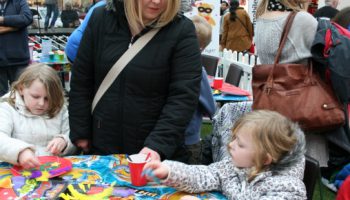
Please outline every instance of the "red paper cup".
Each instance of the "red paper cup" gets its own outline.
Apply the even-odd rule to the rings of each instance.
[[[213,85],[214,89],[218,89],[222,88],[223,82],[223,78],[220,78],[216,77],[215,79],[214,77],[214,81]]]
[[[142,173],[144,165],[149,161],[150,161],[150,157],[146,162],[146,159],[147,155],[143,154],[134,154],[129,156],[128,162],[132,185],[137,186],[143,186],[147,184],[147,180],[145,176],[143,175],[142,177]]]

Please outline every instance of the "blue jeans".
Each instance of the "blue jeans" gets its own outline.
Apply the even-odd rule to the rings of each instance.
[[[46,5],[47,9],[47,13],[45,19],[45,23],[44,25],[46,30],[48,28],[49,22],[53,11],[53,17],[50,24],[50,28],[53,27],[54,27],[56,21],[59,14],[59,12],[57,4],[48,4]]]
[[[0,67],[0,97],[7,93],[9,90],[9,85],[11,85],[19,76],[26,66],[20,66],[14,67],[16,66],[12,66],[8,67]]]

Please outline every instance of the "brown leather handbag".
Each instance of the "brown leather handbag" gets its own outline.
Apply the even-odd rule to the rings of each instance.
[[[308,64],[279,64],[279,59],[289,31],[296,13],[292,12],[288,17],[282,34],[278,51],[273,64],[261,64],[253,67],[253,77],[252,81],[253,93],[253,110],[261,109],[274,110],[288,117],[299,124],[303,130],[310,131],[326,130],[342,126],[345,121],[345,116],[341,106],[337,98],[329,85],[322,81],[317,72],[314,71],[311,60]]]

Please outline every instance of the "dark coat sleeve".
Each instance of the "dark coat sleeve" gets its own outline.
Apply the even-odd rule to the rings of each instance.
[[[194,112],[197,107],[201,77],[201,66],[199,45],[197,39],[194,27],[190,20],[186,19],[186,22],[182,24],[182,26],[178,27],[181,31],[179,35],[177,44],[174,48],[174,53],[170,60],[171,72],[169,91],[166,102],[162,110],[162,112],[154,128],[145,141],[144,145],[160,153],[163,158],[171,158],[175,152],[179,145],[183,145],[185,129],[191,119]]]
[[[14,0],[13,3],[17,10],[18,8],[18,14],[14,15],[8,15],[4,16],[4,26],[7,26],[19,28],[24,28],[31,24],[33,20],[31,11],[30,10],[28,4],[26,0]]]
[[[92,135],[92,123],[91,106],[94,95],[94,59],[94,55],[93,57],[95,51],[94,46],[94,28],[95,30],[94,24],[99,24],[95,22],[95,11],[92,15],[84,32],[72,70],[71,84],[71,88],[69,96],[69,112],[70,134],[70,138],[72,142],[74,142],[79,139],[91,139]]]

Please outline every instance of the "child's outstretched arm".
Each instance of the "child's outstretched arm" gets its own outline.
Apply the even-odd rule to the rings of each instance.
[[[192,193],[196,193],[208,191],[221,191],[222,187],[221,183],[222,175],[227,174],[226,169],[227,163],[232,165],[232,161],[226,161],[222,162],[214,163],[208,166],[200,165],[188,165],[179,162],[166,160],[162,162],[157,161],[153,161],[145,165],[144,170],[148,169],[152,169],[154,176],[160,179],[163,184],[173,187],[179,190],[188,192]]]
[[[154,176],[159,179],[163,180],[163,179],[167,178],[169,172],[168,167],[161,162],[159,161],[152,161],[145,164],[143,171],[151,170]],[[148,179],[153,179],[153,177],[151,177],[147,176]],[[147,175],[147,173],[145,174]]]

